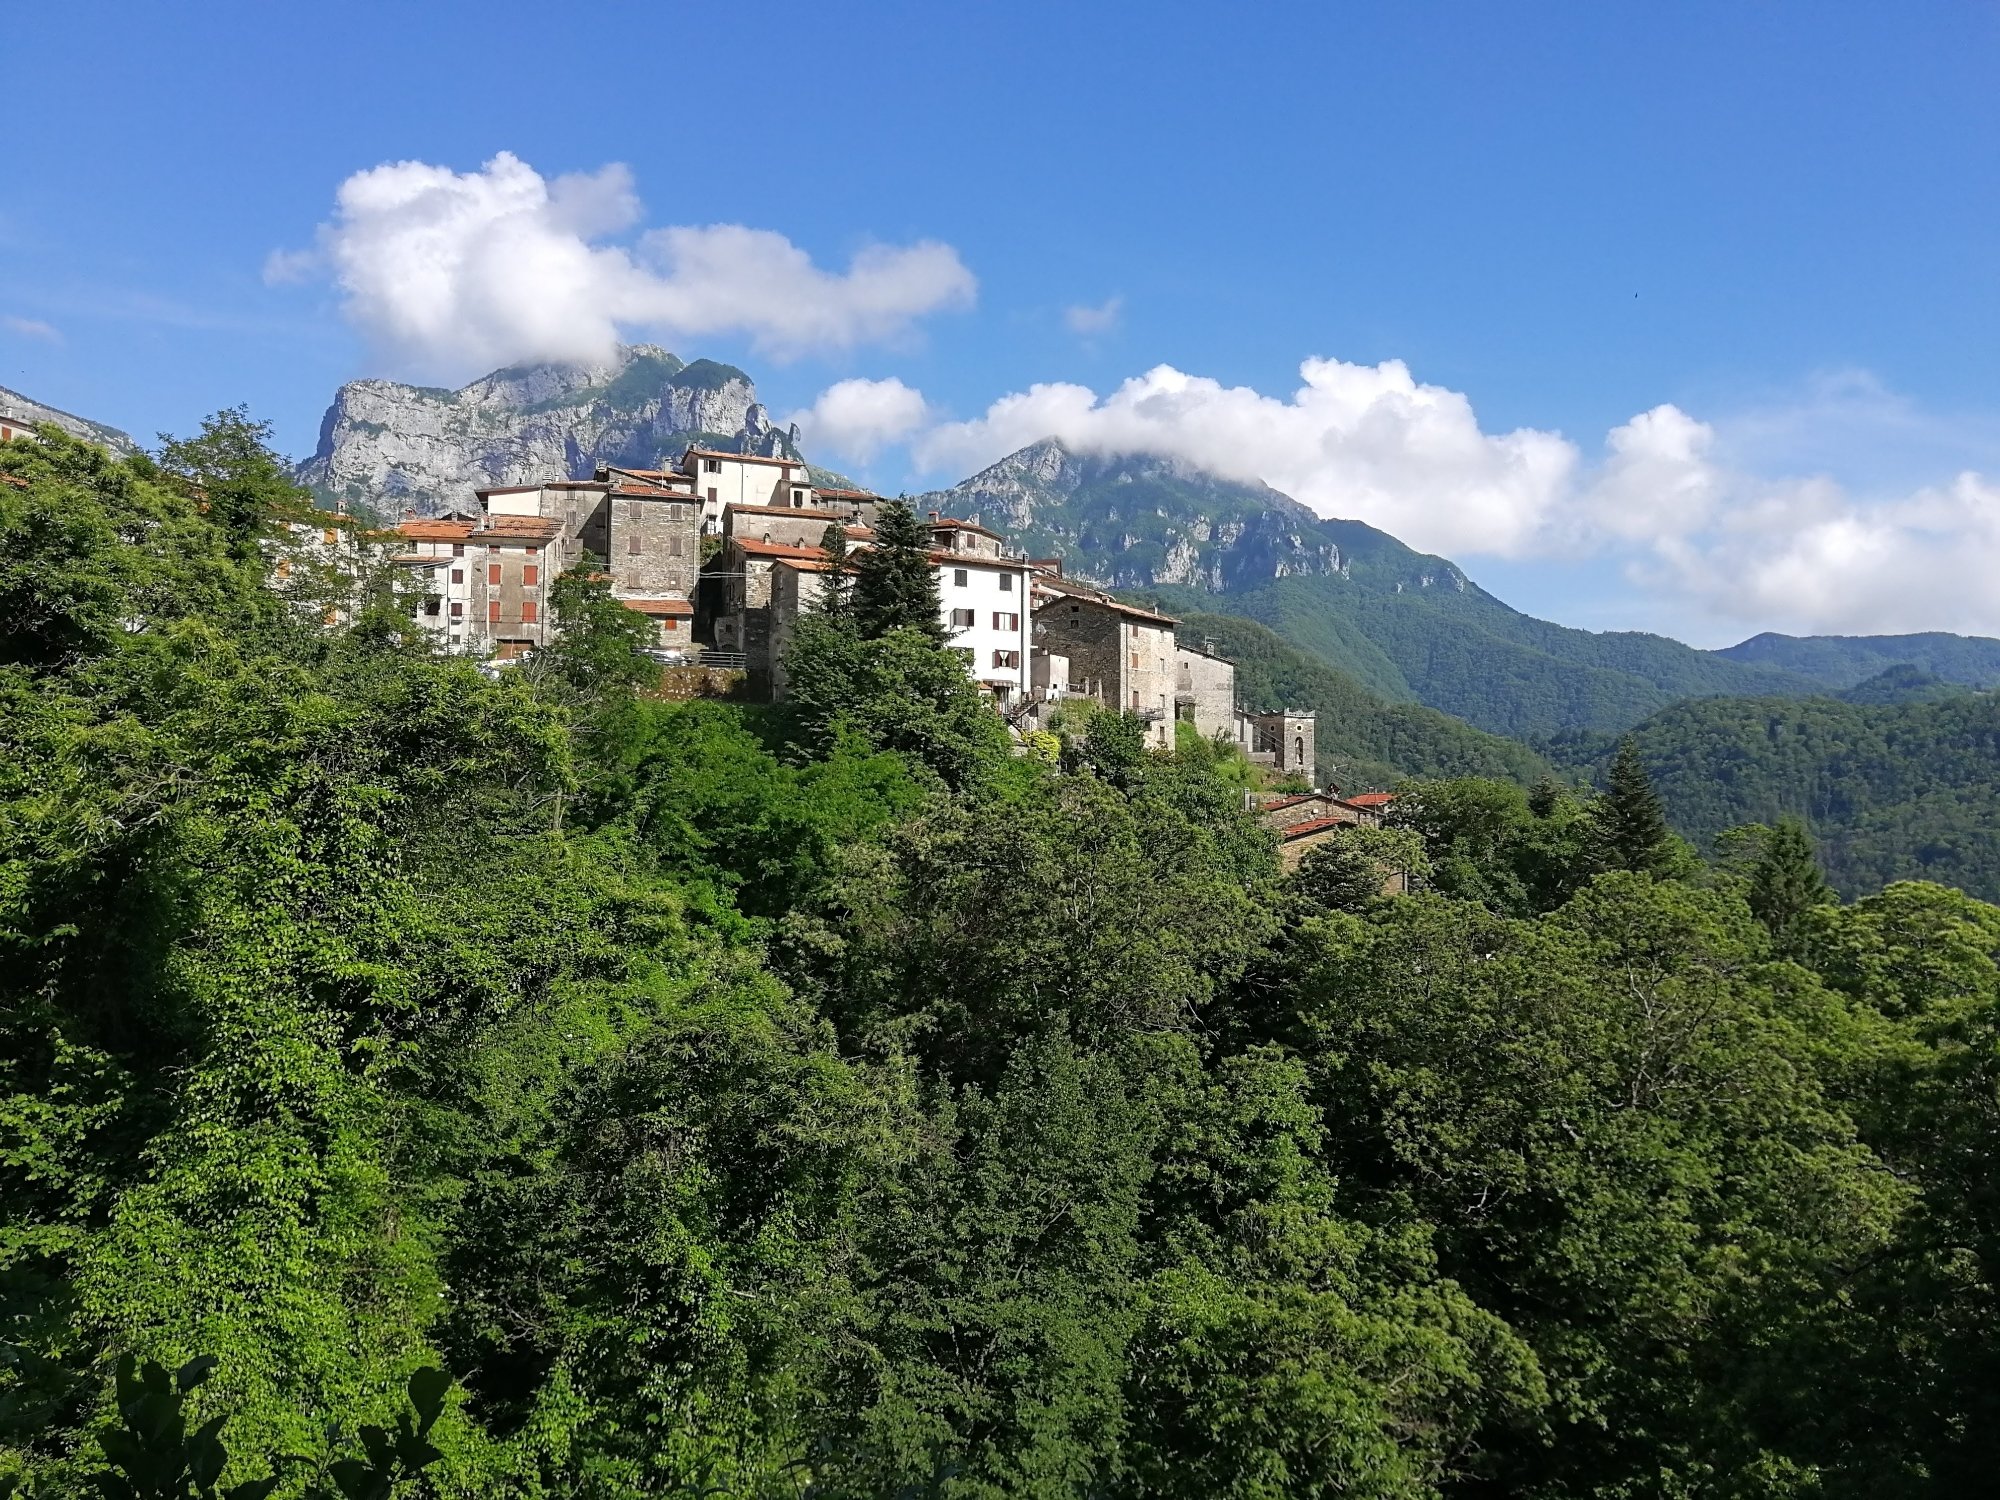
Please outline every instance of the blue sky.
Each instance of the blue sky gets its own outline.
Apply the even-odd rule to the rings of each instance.
[[[646,262],[646,230],[736,224],[780,235],[836,283],[867,247],[943,246],[959,270],[879,319],[735,319],[688,303],[714,284],[648,271],[644,296],[607,302],[622,334],[748,367],[774,413],[805,412],[814,450],[888,488],[949,483],[1044,420],[1078,443],[1140,445],[1271,479],[1328,513],[1357,515],[1448,555],[1524,610],[1591,627],[1654,627],[1711,645],[1760,629],[2000,629],[2000,348],[1999,8],[1966,4],[1017,6],[108,6],[41,7],[8,21],[10,170],[0,191],[0,384],[147,436],[239,400],[273,421],[282,447],[305,454],[333,388],[356,375],[469,378],[471,356],[528,336],[502,308],[477,340],[455,327],[423,339],[339,285],[368,247],[318,237],[344,181],[388,162],[422,162],[476,185],[501,151],[544,182],[575,173],[640,205],[563,235]],[[272,252],[318,248],[290,280],[266,276]],[[1306,359],[1326,360],[1311,400],[1296,399]],[[530,271],[508,296],[541,301]]]

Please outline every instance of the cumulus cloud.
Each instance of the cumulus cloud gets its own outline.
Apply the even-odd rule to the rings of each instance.
[[[866,464],[884,448],[907,438],[925,424],[929,410],[922,393],[895,378],[876,380],[855,378],[841,381],[822,392],[812,407],[793,414],[790,420],[799,426],[804,442],[815,450],[823,450]]]
[[[1074,305],[1065,309],[1064,318],[1066,327],[1079,337],[1088,338],[1108,333],[1116,327],[1122,314],[1123,297],[1114,295],[1098,306]]]
[[[1096,453],[1145,453],[1181,459],[1231,479],[1261,480],[1326,514],[1369,520],[1420,548],[1512,556],[1536,550],[1572,482],[1578,454],[1559,434],[1524,429],[1504,434],[1485,434],[1463,394],[1417,382],[1400,360],[1370,366],[1314,358],[1301,364],[1302,386],[1285,400],[1160,365],[1102,397],[1083,385],[1047,384],[1003,397],[976,419],[938,425],[917,439],[913,455],[926,470],[976,469],[1040,437],[1055,436],[1077,451]]]
[[[1825,475],[1766,477],[1729,467],[1711,457],[1715,432],[1669,406],[1613,431],[1608,458],[1579,504],[1592,519],[1615,518],[1605,534],[1633,548],[1626,572],[1639,586],[1696,603],[1713,617],[1797,633],[1896,633],[1931,629],[2000,635],[2000,600],[1991,583],[2000,567],[2000,484],[1969,470],[1944,484],[1897,492],[1858,494]],[[1672,416],[1644,431],[1636,427],[1664,413]]]
[[[473,173],[408,160],[360,171],[340,184],[331,221],[321,226],[312,251],[278,251],[265,263],[267,281],[329,276],[340,291],[347,317],[388,356],[418,370],[465,373],[526,359],[600,360],[628,333],[687,339],[724,334],[747,335],[759,351],[776,358],[897,338],[926,314],[971,304],[977,283],[951,247],[933,241],[863,248],[843,272],[822,268],[780,233],[738,225],[672,226],[642,232],[630,246],[604,241],[638,227],[642,211],[630,173],[621,165],[550,179],[505,151]]]
[[[34,339],[50,343],[59,344],[63,342],[62,333],[53,325],[41,320],[10,315],[0,318],[0,325],[19,337]]]
[[[1937,435],[1944,426],[1859,376],[1814,384],[1794,417],[1775,405],[1734,421],[1707,423],[1672,405],[1657,406],[1612,429],[1595,456],[1550,430],[1486,433],[1463,394],[1418,382],[1400,361],[1371,366],[1314,358],[1301,365],[1302,386],[1284,399],[1160,366],[1102,396],[1084,385],[1050,383],[1002,397],[974,419],[931,424],[911,440],[912,457],[926,472],[968,473],[1040,438],[1054,436],[1079,453],[1146,454],[1179,459],[1232,479],[1265,482],[1328,515],[1367,521],[1420,548],[1471,561],[1481,556],[1595,558],[1621,569],[1634,586],[1748,629],[1864,633],[1938,629],[2000,634],[2000,483],[1971,468],[1945,483],[1857,488],[1823,474],[1782,474],[1742,461],[1781,432],[1788,440],[1833,423],[1828,411],[1870,414],[1877,427]]]

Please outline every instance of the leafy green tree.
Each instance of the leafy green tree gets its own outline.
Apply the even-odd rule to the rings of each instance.
[[[1419,888],[1428,881],[1429,863],[1421,840],[1409,829],[1357,826],[1343,830],[1308,852],[1288,880],[1291,895],[1305,912],[1364,912],[1382,898],[1391,881],[1404,888]]]
[[[812,615],[803,618],[786,658],[788,715],[793,743],[804,756],[826,759],[847,736],[870,749],[895,752],[928,769],[950,787],[965,788],[988,776],[1007,756],[1006,728],[968,677],[959,657],[920,631],[899,628],[876,638],[859,637]]]
[[[282,523],[316,520],[311,495],[290,478],[285,462],[269,447],[270,422],[253,420],[245,407],[227,408],[203,420],[199,435],[181,439],[162,432],[157,463],[162,477],[200,507],[211,518],[234,554],[245,559],[256,556],[259,543]]]
[[[950,636],[943,624],[936,569],[930,558],[930,538],[921,521],[905,502],[885,501],[877,512],[872,543],[857,561],[853,600],[853,614],[861,635],[874,640],[905,629],[941,646]]]
[[[1798,819],[1784,818],[1762,839],[1759,854],[1750,871],[1746,898],[1752,911],[1769,931],[1776,949],[1786,957],[1803,957],[1813,930],[1809,919],[1814,909],[1837,901],[1820,868],[1809,838]]]
[[[557,683],[582,699],[599,699],[659,680],[659,667],[644,652],[654,639],[651,621],[616,598],[602,569],[602,560],[586,552],[577,563],[558,576],[547,591],[555,633],[549,643],[536,651],[531,665],[535,675]]]

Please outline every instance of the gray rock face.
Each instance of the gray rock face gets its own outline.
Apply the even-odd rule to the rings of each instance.
[[[325,416],[316,453],[299,466],[298,477],[326,502],[368,508],[385,517],[475,509],[474,490],[562,477],[587,478],[598,462],[643,469],[669,467],[689,442],[765,456],[798,457],[791,435],[772,427],[747,374],[706,359],[687,364],[661,348],[643,345],[622,347],[614,361],[601,366],[539,364],[502,369],[454,391],[375,379],[344,384]]]
[[[10,417],[26,425],[52,424],[76,438],[105,447],[116,457],[130,457],[139,451],[139,445],[125,432],[37,402],[8,388],[0,387],[0,416]]]

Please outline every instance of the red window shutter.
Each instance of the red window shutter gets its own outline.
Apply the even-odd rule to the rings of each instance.
[[[500,564],[496,562],[489,564],[489,584],[496,586],[501,583],[502,568]]]
[[[489,622],[497,624],[500,620],[500,605],[498,601],[489,602]]]
[[[524,601],[521,605],[522,613],[521,617],[524,624],[531,624],[535,622],[537,606],[534,601]]]
[[[524,565],[522,583],[526,586],[535,586],[538,582],[538,565],[530,563]]]

